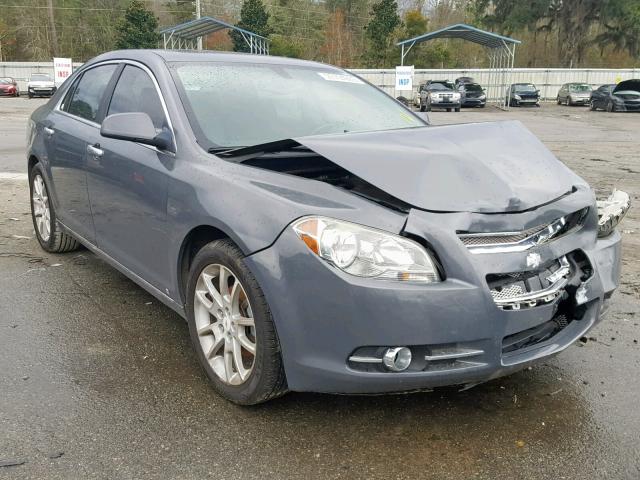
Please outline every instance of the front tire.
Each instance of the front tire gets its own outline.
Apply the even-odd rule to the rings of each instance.
[[[459,112],[461,111],[461,107],[458,107],[454,109],[456,111],[454,112]]]
[[[287,393],[287,384],[277,335],[268,303],[256,279],[243,261],[243,254],[229,239],[214,241],[204,246],[196,255],[192,263],[187,284],[187,315],[191,339],[199,360],[217,392],[231,402],[242,405],[252,405],[267,401]]]
[[[592,111],[596,111],[597,109],[595,102],[592,99],[590,102],[590,110]]]
[[[80,247],[80,243],[68,234],[62,231],[58,225],[54,207],[50,198],[47,186],[44,180],[44,173],[42,168],[38,162],[32,169],[29,175],[32,219],[37,239],[40,245],[45,251],[53,253],[63,253],[75,250]]]
[[[609,101],[606,108],[607,112],[614,113],[616,112],[616,108],[613,102]]]

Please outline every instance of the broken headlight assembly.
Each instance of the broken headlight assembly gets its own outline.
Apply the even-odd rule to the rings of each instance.
[[[344,221],[323,217],[314,216],[301,219],[292,225],[293,230],[312,252],[344,272],[361,277],[420,283],[430,283],[442,281],[435,262],[423,246],[409,239],[379,230]]]
[[[598,216],[598,238],[604,238],[611,234],[630,208],[630,196],[625,192],[614,189],[611,195],[605,200],[597,200]]]

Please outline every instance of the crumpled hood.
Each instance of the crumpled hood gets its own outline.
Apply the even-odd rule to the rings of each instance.
[[[565,166],[527,129],[518,121],[464,124],[372,132],[295,138],[296,141],[393,196],[417,208],[445,212],[460,211],[490,213],[524,211],[552,201],[571,191],[574,186],[586,185],[584,181]]]
[[[616,85],[614,89],[613,88],[613,93],[624,91],[633,91],[640,92],[640,79],[632,79],[630,80],[622,81]]]

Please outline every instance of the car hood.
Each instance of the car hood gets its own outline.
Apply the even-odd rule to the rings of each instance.
[[[630,80],[622,81],[616,85],[612,92],[613,93],[624,91],[631,91],[640,92],[640,79],[632,79]]]
[[[570,192],[579,185],[586,185],[584,181],[565,166],[527,129],[518,120],[503,122],[479,123],[424,127],[374,132],[302,137],[294,140],[398,199],[420,209],[447,212],[459,211],[489,213],[525,211],[553,201]]]

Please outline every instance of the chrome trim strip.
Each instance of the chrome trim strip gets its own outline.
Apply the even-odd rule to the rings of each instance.
[[[483,245],[465,245],[471,254],[523,252],[533,247],[562,237],[578,230],[583,226],[581,217],[579,223],[560,235],[557,235],[567,223],[567,218],[574,214],[568,214],[545,225],[540,226],[538,230],[520,241],[508,243],[490,243]],[[465,238],[486,238],[518,235],[534,228],[532,228],[517,232],[503,232],[473,233],[457,234],[461,241]]]
[[[461,349],[457,351],[453,351],[446,353],[431,355],[425,355],[425,360],[430,361],[434,361],[454,359],[462,358],[480,355],[484,353],[484,350],[465,349]]]
[[[382,363],[382,358],[371,357],[359,356],[350,356],[348,360],[352,362],[359,363],[380,364]]]

